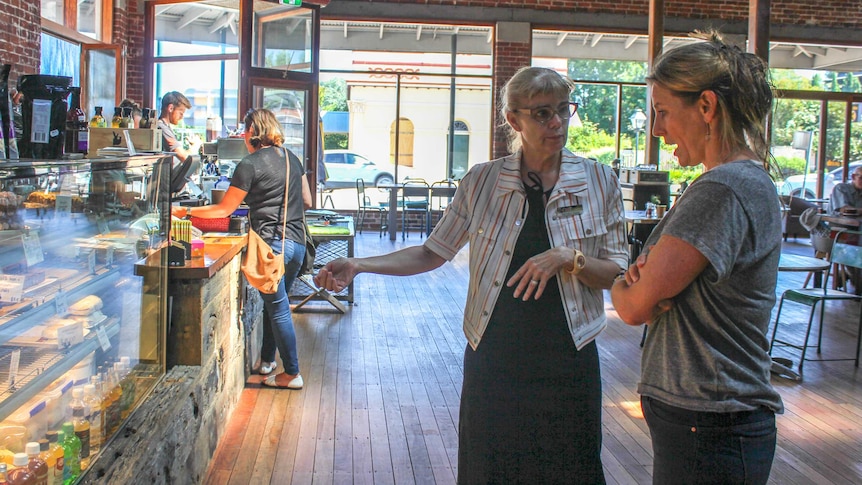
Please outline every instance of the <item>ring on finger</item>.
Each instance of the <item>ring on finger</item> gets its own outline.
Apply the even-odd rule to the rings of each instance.
[[[534,285],[536,285],[540,282],[537,280],[533,279],[531,280],[530,280],[529,284]]]

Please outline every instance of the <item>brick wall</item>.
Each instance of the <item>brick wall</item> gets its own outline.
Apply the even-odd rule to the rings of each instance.
[[[531,64],[532,46],[530,42],[509,42],[497,40],[494,46],[494,53],[493,92],[497,93],[514,74],[520,68]],[[508,154],[508,132],[502,125],[506,123],[499,113],[499,99],[495,99],[494,130],[494,138],[492,148],[492,158],[498,158]]]
[[[38,72],[40,62],[41,30],[39,2],[20,0],[0,0],[0,30],[0,64],[12,64],[9,86],[16,86],[19,75]]]
[[[124,96],[138,103],[143,107],[149,107],[149,101],[143,100],[144,88],[143,84],[144,64],[143,50],[144,36],[144,0],[125,0],[125,2],[115,0],[115,5],[113,23],[113,43],[123,46],[125,50],[126,73],[125,82],[126,89]]]

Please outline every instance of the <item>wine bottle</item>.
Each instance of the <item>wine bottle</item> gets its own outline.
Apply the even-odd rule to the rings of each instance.
[[[80,105],[80,87],[71,87],[71,100],[69,109],[67,113],[65,139],[65,153],[82,153],[86,155],[88,147],[88,128],[86,116]]]

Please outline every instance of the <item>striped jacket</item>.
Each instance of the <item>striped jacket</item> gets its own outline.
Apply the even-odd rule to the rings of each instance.
[[[487,326],[502,287],[505,283],[514,248],[527,213],[526,196],[520,175],[520,152],[472,167],[462,180],[451,203],[425,243],[427,249],[450,261],[465,244],[470,243],[469,265],[470,277],[463,324],[465,334],[472,349],[476,349]],[[552,247],[565,246],[579,249],[589,256],[613,261],[623,270],[628,264],[625,230],[625,218],[619,182],[610,167],[576,156],[564,148],[558,183],[553,190],[546,207],[546,225]],[[578,350],[594,339],[606,325],[602,290],[588,287],[566,271],[560,271],[557,276],[570,331]]]

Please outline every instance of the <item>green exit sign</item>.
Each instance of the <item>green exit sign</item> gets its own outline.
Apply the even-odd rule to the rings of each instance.
[[[302,4],[302,0],[282,0],[282,3],[286,5],[295,6],[301,6]]]

